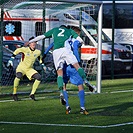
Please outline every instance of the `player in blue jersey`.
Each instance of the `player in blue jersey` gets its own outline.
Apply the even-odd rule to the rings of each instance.
[[[63,94],[65,99],[66,105],[65,104],[66,108],[66,114],[69,114],[71,110],[71,109],[68,102],[68,95],[66,90],[66,86],[69,80],[70,80],[71,83],[77,86],[78,86],[79,92],[78,96],[79,94],[80,106],[80,113],[83,114],[87,115],[88,113],[88,112],[85,108],[85,96],[83,84],[84,83],[83,80],[77,71],[72,65],[67,65],[66,62],[63,66],[63,79],[64,85]],[[77,40],[73,38],[71,38],[68,43],[67,45],[67,41],[65,45],[65,46],[69,48],[73,51],[73,53],[76,57],[79,63],[80,63],[80,58],[78,50],[81,46],[81,43]],[[54,44],[52,43],[46,50],[44,54],[46,55],[51,48],[52,48]],[[80,32],[80,29],[78,28],[73,29],[78,33]],[[93,91],[94,89],[90,84],[90,88],[89,86],[90,91]]]
[[[63,67],[63,79],[64,83],[63,94],[66,101],[66,114],[69,114],[71,110],[70,105],[69,107],[68,96],[66,88],[67,84],[69,81],[69,79],[71,83],[77,86],[79,91],[78,94],[80,102],[80,113],[83,114],[88,115],[88,111],[85,108],[85,94],[83,84],[84,83],[83,80],[76,70],[72,65],[68,65],[65,63]],[[71,46],[71,48],[79,63],[80,63],[80,59],[79,55],[78,50],[81,46],[81,43],[78,41],[74,39],[72,39]]]
[[[68,102],[68,95],[66,90],[66,86],[69,80],[70,80],[71,83],[77,86],[78,86],[79,93],[78,94],[80,102],[80,113],[83,114],[88,115],[88,111],[85,108],[85,94],[83,85],[84,81],[83,80],[79,74],[74,67],[70,64],[71,65],[64,64],[63,69],[63,79],[65,86],[64,84],[63,94],[66,101],[66,114],[69,114],[71,110],[71,109]],[[81,60],[80,62],[80,58],[79,51],[78,51],[82,44],[77,40],[73,38],[72,38],[71,42],[69,41],[70,46],[72,51],[73,51],[73,53],[76,57],[80,65]],[[77,27],[72,27],[73,30],[78,34],[80,34],[80,29]],[[87,84],[87,86],[91,92],[95,91],[95,89],[90,83],[89,86]]]

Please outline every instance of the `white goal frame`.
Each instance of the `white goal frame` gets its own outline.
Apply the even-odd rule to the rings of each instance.
[[[97,62],[98,60],[97,69],[97,80],[96,78],[97,82],[96,84],[97,88],[97,93],[101,93],[101,82],[102,68],[101,70],[102,66],[102,17],[103,7],[103,3],[102,1],[90,0],[91,1],[85,0],[80,1],[82,0],[72,0],[74,1],[68,0],[54,0],[54,2],[68,2],[72,3],[70,2],[81,3],[96,4],[100,4],[100,8],[98,14],[98,58]]]
[[[99,8],[100,6],[98,13],[98,51],[97,51],[98,53],[97,58],[98,56],[97,61],[97,74],[96,81],[97,93],[101,93],[101,83],[102,69],[101,70],[102,66],[102,15],[103,5],[103,1],[99,0],[101,1],[93,0],[89,0],[91,1],[85,0],[53,0],[55,1],[51,0],[31,0],[27,2],[30,2],[28,3],[32,2],[33,2],[33,3],[38,1],[39,2],[44,2],[42,3],[49,2],[54,2],[52,3],[56,2],[54,3],[61,2],[66,2],[73,3],[77,4],[75,3],[88,4],[99,4]]]
[[[97,93],[101,93],[101,82],[102,68],[101,70],[102,66],[102,15],[103,7],[103,3],[102,1],[90,0],[91,1],[85,0],[80,1],[82,0],[72,0],[74,1],[68,0],[54,0],[54,2],[68,2],[72,3],[70,2],[81,3],[96,4],[100,4],[100,8],[98,14],[98,58],[97,62],[98,60],[97,69],[97,84],[96,82],[97,89]]]

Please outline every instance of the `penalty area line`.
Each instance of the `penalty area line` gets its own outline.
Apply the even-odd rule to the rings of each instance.
[[[133,90],[125,90],[123,91],[117,91],[107,92],[101,93],[101,94],[105,94],[112,93],[110,94],[120,93],[133,92]],[[69,95],[74,96],[73,94],[75,94],[75,96],[79,93],[74,91],[69,91]],[[14,102],[14,100],[0,100],[0,103],[9,102]],[[39,100],[40,98],[40,100],[48,98],[48,97],[44,96],[46,97],[38,97],[35,99]],[[19,101],[32,100],[29,98],[23,98]],[[84,92],[86,93],[84,94],[100,94],[100,93]],[[58,96],[49,96],[50,99],[51,98],[58,98]]]
[[[30,98],[23,98],[18,101],[10,100],[0,100],[0,103],[9,102],[18,102],[30,100],[28,101],[34,101]],[[48,98],[58,98],[58,95],[57,97],[55,96],[50,96],[48,97],[37,97],[36,100],[40,100]]]
[[[51,126],[66,127],[86,127],[91,128],[89,127],[94,128],[105,128],[116,127],[128,125],[132,125],[133,123],[133,122],[124,123],[111,125],[103,126],[88,125],[81,125],[67,124],[54,124],[40,123],[25,122],[12,122],[0,121],[0,124],[6,124],[21,125],[32,125],[47,126]]]

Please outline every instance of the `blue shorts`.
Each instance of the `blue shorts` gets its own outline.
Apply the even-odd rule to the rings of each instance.
[[[74,67],[70,65],[68,67],[67,65],[63,67],[63,79],[64,83],[66,83],[67,84],[70,79],[70,81],[71,83],[78,86],[79,85],[83,84],[83,80],[77,71]]]

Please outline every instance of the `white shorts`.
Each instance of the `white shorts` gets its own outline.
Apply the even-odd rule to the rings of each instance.
[[[78,63],[78,62],[75,56],[71,50],[67,48],[63,47],[64,48],[57,49],[53,51],[53,56],[54,64],[57,71],[60,66],[60,64],[65,62],[68,64],[66,65],[72,64],[72,65],[76,63]]]

